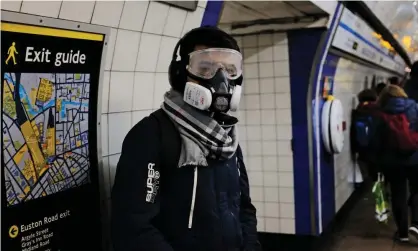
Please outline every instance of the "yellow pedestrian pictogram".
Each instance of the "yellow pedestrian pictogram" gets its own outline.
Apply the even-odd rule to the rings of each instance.
[[[12,58],[15,66],[17,64],[15,56],[15,54],[19,54],[18,53],[15,46],[15,42],[12,42],[12,44],[9,48],[7,53],[8,55],[8,56],[5,62],[7,66],[9,60]]]
[[[19,232],[19,230],[17,226],[15,225],[14,225],[10,227],[9,232],[9,236],[12,238],[18,237],[17,236]]]

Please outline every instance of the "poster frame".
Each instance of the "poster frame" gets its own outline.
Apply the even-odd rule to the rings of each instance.
[[[97,122],[96,127],[97,149],[98,177],[101,214],[102,229],[102,248],[105,248],[107,236],[107,225],[105,220],[108,214],[107,209],[107,200],[105,184],[104,180],[105,180],[103,165],[101,132],[102,102],[102,96],[104,76],[104,70],[106,62],[106,56],[108,48],[108,44],[111,28],[109,27],[67,20],[15,12],[3,10],[1,10],[1,23],[6,22],[44,27],[82,32],[93,33],[104,35],[103,46],[100,65],[100,72],[98,81],[97,100]],[[0,195],[3,191],[3,184],[0,185]],[[0,109],[2,109],[2,102],[0,102]],[[2,161],[2,157],[0,154],[0,162]],[[1,206],[0,208],[0,214],[1,212]]]

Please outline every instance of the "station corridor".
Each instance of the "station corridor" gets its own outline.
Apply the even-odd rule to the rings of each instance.
[[[418,241],[412,237],[410,237],[410,244],[402,244],[394,243],[393,239],[393,235],[396,229],[392,218],[387,225],[380,224],[375,220],[373,215],[374,211],[374,200],[370,192],[358,201],[349,213],[347,218],[343,220],[334,230],[332,235],[322,247],[318,248],[318,251],[409,251],[418,250]]]

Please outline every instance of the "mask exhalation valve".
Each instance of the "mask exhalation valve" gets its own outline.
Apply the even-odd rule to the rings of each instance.
[[[220,96],[215,99],[214,106],[217,110],[224,112],[228,110],[229,108],[229,101],[226,97],[222,96]]]

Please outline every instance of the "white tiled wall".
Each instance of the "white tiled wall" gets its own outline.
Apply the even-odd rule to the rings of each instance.
[[[365,86],[365,79],[368,78],[368,88],[371,87],[373,76],[378,77],[383,77],[385,81],[392,75],[385,72],[356,63],[347,59],[341,58],[338,63],[335,79],[334,90],[334,96],[342,101],[344,109],[344,119],[349,126],[351,123],[351,112],[355,104],[353,100],[359,92],[363,90]],[[355,164],[351,158],[350,150],[349,131],[347,126],[347,130],[345,132],[345,144],[342,152],[334,157],[335,183],[335,191],[336,211],[338,212],[350,196],[354,189],[354,185],[349,182],[349,177],[352,173]]]
[[[286,33],[244,36],[236,37],[241,47],[244,57],[244,81],[243,86],[244,94],[242,98],[240,110],[238,116],[240,120],[239,135],[248,171],[252,199],[257,209],[258,221],[258,232],[283,233],[295,234],[294,188],[293,181],[293,156],[290,143],[292,137],[291,122],[290,81],[289,76],[288,47]]]
[[[102,145],[103,165],[106,183],[107,199],[113,181],[116,165],[120,156],[122,141],[131,127],[151,112],[159,107],[163,99],[163,94],[169,89],[168,76],[168,68],[174,47],[181,36],[191,29],[200,26],[206,5],[206,1],[200,1],[196,11],[191,12],[154,1],[146,1],[139,1],[1,1],[1,9],[62,19],[77,21],[110,27],[111,31],[106,58],[102,98]]]

